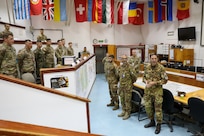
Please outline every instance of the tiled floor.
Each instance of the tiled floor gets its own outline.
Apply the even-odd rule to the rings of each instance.
[[[137,119],[137,114],[132,114],[130,118],[127,120],[122,120],[122,118],[116,116],[121,112],[121,106],[119,110],[113,111],[111,107],[107,107],[106,104],[110,102],[109,94],[108,91],[108,87],[107,83],[103,74],[98,74],[97,76],[91,92],[89,98],[91,100],[90,105],[90,115],[91,129],[91,133],[99,134],[109,136],[152,136],[157,134],[154,134],[155,129],[154,127],[150,128],[144,128],[144,125],[150,121],[148,120],[140,121],[140,123]],[[187,132],[187,128],[186,127],[174,126],[176,125],[173,126],[174,130],[174,132],[170,132],[170,131],[169,127],[165,124],[163,124],[161,129],[160,136],[188,136],[192,135],[191,133]]]

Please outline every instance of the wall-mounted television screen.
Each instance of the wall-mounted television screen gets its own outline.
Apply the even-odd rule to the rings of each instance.
[[[178,28],[178,40],[181,41],[192,41],[196,40],[196,32],[195,27],[187,27],[183,28]]]

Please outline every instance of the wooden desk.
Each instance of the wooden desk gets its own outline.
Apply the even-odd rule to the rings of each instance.
[[[188,93],[187,93],[185,97],[174,96],[174,99],[179,102],[184,103],[182,104],[188,105],[188,99],[191,97],[196,97],[201,99],[204,100],[204,89],[200,89],[200,90],[195,91]]]
[[[188,98],[195,96],[193,97],[202,97],[200,98],[204,100],[204,89],[199,87],[189,85],[176,82],[172,81],[168,81],[166,85],[165,83],[162,87],[167,89],[170,90],[173,95],[175,100],[184,104],[187,105],[188,101]],[[134,84],[134,86],[139,88],[141,89],[145,89],[145,83],[142,82],[142,77],[138,78],[137,80]],[[177,94],[178,91],[186,92],[186,96],[181,98],[182,97],[178,97]]]

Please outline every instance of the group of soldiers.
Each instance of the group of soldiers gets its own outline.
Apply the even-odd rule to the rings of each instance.
[[[104,66],[105,75],[107,82],[108,80],[110,99],[111,97],[111,102],[106,106],[114,106],[113,109],[114,110],[120,109],[119,108],[119,97],[120,95],[120,99],[122,108],[122,113],[117,116],[119,117],[123,117],[123,120],[125,120],[129,118],[131,113],[131,102],[132,94],[133,84],[137,79],[138,73],[139,75],[140,58],[137,57],[136,52],[135,50],[132,50],[132,56],[128,57],[126,55],[122,55],[121,58],[121,62],[119,66],[114,62],[114,55],[110,55],[107,53],[103,60]]]
[[[21,78],[21,79],[29,82],[36,83],[37,78],[39,83],[40,75],[40,69],[43,68],[51,68],[55,67],[54,57],[58,58],[57,59],[57,64],[62,65],[62,57],[65,56],[72,56],[74,55],[74,51],[72,47],[72,43],[70,42],[68,43],[68,47],[65,46],[65,39],[61,39],[57,41],[58,46],[54,51],[53,47],[51,45],[51,39],[47,38],[46,41],[46,46],[42,48],[42,43],[41,39],[38,39],[36,43],[37,47],[34,51],[30,50],[32,49],[32,41],[28,39],[29,40],[25,40],[25,46],[23,49],[19,50],[17,54],[16,53],[16,49],[12,46],[14,42],[13,32],[6,31],[8,32],[2,32],[3,43],[0,47],[0,73],[3,74],[13,77],[17,78]]]
[[[133,107],[131,102],[132,98],[133,83],[136,82],[139,72],[139,68],[141,60],[137,57],[136,52],[135,50],[132,50],[132,56],[128,57],[125,55],[123,55],[119,58],[121,59],[120,64],[119,66],[115,64],[114,60],[114,56],[107,53],[103,60],[104,66],[105,76],[109,86],[109,92],[111,100],[111,102],[106,106],[114,106],[112,110],[116,110],[119,109],[119,100],[120,100],[122,108],[122,113],[119,114],[118,117],[123,117],[123,121],[129,118],[130,117],[131,109]],[[144,70],[143,81],[146,85],[144,91],[144,96],[145,108],[147,115],[150,120],[150,122],[143,127],[147,128],[156,126],[155,133],[155,134],[159,134],[161,130],[161,125],[163,118],[162,110],[163,94],[163,90],[162,85],[167,83],[168,79],[168,77],[164,68],[159,62],[158,64],[158,56],[155,54],[151,54],[150,57],[150,64],[146,65]],[[155,123],[154,116],[156,117],[156,121]]]

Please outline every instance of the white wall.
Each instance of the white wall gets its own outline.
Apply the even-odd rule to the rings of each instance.
[[[145,44],[157,44],[161,43],[170,44],[180,44],[186,48],[195,48],[195,65],[204,65],[204,60],[203,62],[204,54],[201,53],[204,51],[204,48],[200,46],[201,23],[202,7],[202,1],[200,0],[198,4],[191,1],[190,14],[190,18],[180,21],[177,20],[176,15],[176,3],[177,2],[173,1],[174,13],[173,12],[174,21],[170,22],[166,21],[161,23],[151,24],[148,23],[148,11],[147,2],[145,2],[144,13],[145,24],[141,26],[127,25],[119,25],[115,24],[111,25],[90,23],[88,22],[80,23],[76,23],[75,18],[75,13],[74,8],[73,1],[67,0],[68,3],[73,4],[70,7],[71,15],[68,16],[70,22],[64,22],[44,21],[41,16],[33,16],[31,21],[17,21],[12,19],[11,4],[10,7],[10,13],[11,23],[17,23],[15,24],[26,26],[26,37],[30,38],[35,40],[39,31],[39,30],[34,31],[34,37],[31,36],[30,30],[31,22],[34,29],[38,29],[42,28],[47,29],[58,29],[63,30],[63,36],[66,40],[66,44],[70,41],[74,42],[75,55],[82,50],[85,45],[91,53],[93,50],[92,43],[93,45],[93,39],[103,40],[107,39],[107,43],[103,43],[105,44],[130,45],[142,43]],[[196,26],[196,41],[192,42],[182,42],[178,43],[177,32],[177,27],[187,27],[190,26]],[[7,15],[6,0],[2,0],[0,7],[0,16],[2,21],[9,22],[9,19]],[[60,38],[61,34],[59,31],[52,32],[49,30],[45,30],[45,34],[53,39],[53,41],[57,41]],[[167,32],[171,32],[171,31],[175,32],[173,36],[167,36]],[[10,0],[8,0],[8,3],[11,3]],[[202,59],[202,61],[198,60]],[[138,0],[143,1],[145,0]]]

